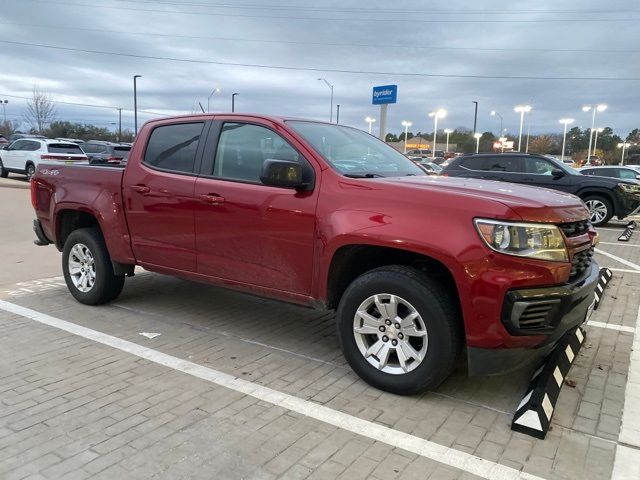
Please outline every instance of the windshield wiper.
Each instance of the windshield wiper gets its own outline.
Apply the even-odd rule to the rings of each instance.
[[[385,178],[384,175],[377,174],[373,173],[357,174],[351,174],[347,173],[342,175],[346,176],[344,177],[353,178],[377,178],[377,177],[381,178]]]

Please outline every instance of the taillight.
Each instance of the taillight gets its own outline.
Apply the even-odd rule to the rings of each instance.
[[[31,177],[30,184],[31,202],[34,209],[38,208],[37,207],[37,197],[36,184],[35,180]]]
[[[448,177],[448,173],[444,172],[443,172],[439,174],[439,176],[446,177]]]

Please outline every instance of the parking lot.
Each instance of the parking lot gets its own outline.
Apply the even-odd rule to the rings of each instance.
[[[616,241],[627,222],[613,222],[601,230],[597,263],[612,269],[614,276],[587,327],[587,337],[561,391],[547,437],[543,441],[510,430],[513,413],[525,393],[532,371],[522,371],[503,377],[468,378],[464,361],[437,391],[409,397],[395,396],[369,387],[350,370],[339,349],[332,315],[139,270],[126,284],[123,294],[113,303],[98,307],[82,306],[70,296],[60,273],[60,254],[54,249],[33,246],[32,212],[27,184],[15,177],[0,182],[0,244],[4,250],[0,275],[0,479],[68,478],[259,479],[283,478],[464,479],[579,479],[640,478],[640,434],[638,376],[640,358],[630,361],[633,342],[639,342],[640,232],[627,243]]]

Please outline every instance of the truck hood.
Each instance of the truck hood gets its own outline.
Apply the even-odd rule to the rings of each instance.
[[[583,202],[577,196],[549,189],[498,181],[471,179],[459,177],[409,176],[405,177],[375,178],[370,181],[392,183],[408,188],[432,192],[439,192],[469,197],[469,208],[474,208],[474,200],[482,200],[498,202],[508,207],[524,221],[530,221],[556,223],[563,223],[584,220],[589,218],[589,213]]]

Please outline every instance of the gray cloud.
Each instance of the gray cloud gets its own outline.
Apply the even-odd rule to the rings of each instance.
[[[636,22],[607,22],[603,19],[640,18],[635,2],[609,2],[607,12],[595,13],[603,4],[594,0],[559,2],[540,0],[533,5],[522,0],[508,3],[489,0],[473,3],[473,10],[488,13],[470,13],[467,1],[455,0],[436,4],[416,1],[399,5],[381,1],[346,4],[337,1],[288,3],[270,0],[271,9],[260,9],[258,0],[245,0],[241,3],[218,0],[104,1],[93,5],[91,0],[38,1],[22,0],[3,12],[0,39],[131,54],[230,62],[318,68],[460,75],[578,77],[640,77],[639,53],[617,53],[612,50],[639,50],[640,40]],[[229,111],[231,93],[239,91],[236,110],[328,119],[329,89],[316,79],[323,76],[335,85],[335,102],[341,105],[341,122],[365,128],[364,116],[378,116],[378,108],[371,105],[371,86],[394,83],[399,85],[398,104],[389,107],[389,130],[399,132],[402,119],[413,120],[413,130],[432,131],[433,125],[426,113],[438,107],[446,108],[450,115],[438,124],[442,127],[473,126],[473,100],[479,101],[478,130],[499,130],[499,119],[488,114],[493,108],[503,115],[505,128],[516,133],[519,119],[512,106],[530,102],[534,107],[531,132],[560,132],[559,117],[574,116],[577,125],[589,126],[590,118],[579,109],[583,103],[605,102],[610,108],[600,116],[599,126],[609,125],[622,134],[640,125],[638,81],[624,81],[476,79],[310,72],[173,62],[62,51],[4,44],[0,56],[0,95],[28,96],[34,84],[38,84],[57,100],[132,108],[132,74],[139,74],[139,108],[155,112],[188,113],[197,109],[198,100],[204,104],[215,86],[222,90],[212,98],[214,111]],[[107,125],[118,120],[116,111],[58,104],[60,118]],[[192,15],[183,12],[225,13],[239,15],[337,18],[333,20]],[[513,49],[576,49],[582,52],[451,50],[427,47]],[[24,100],[9,98],[8,118],[18,118],[24,111]],[[507,23],[465,23],[472,19],[499,20],[567,20],[555,22]],[[379,45],[368,46],[307,45],[301,42]],[[262,41],[239,41],[179,36],[239,38]],[[568,13],[526,13],[522,10],[572,11]],[[132,112],[124,112],[123,125],[132,126]],[[143,31],[175,36],[135,35]],[[457,12],[444,14],[428,10],[431,8]],[[152,114],[141,113],[140,120],[152,119]],[[580,18],[601,21],[577,22],[568,20]],[[294,43],[267,43],[275,39]],[[231,5],[242,8],[223,8],[215,5]],[[438,19],[452,23],[426,23]]]

